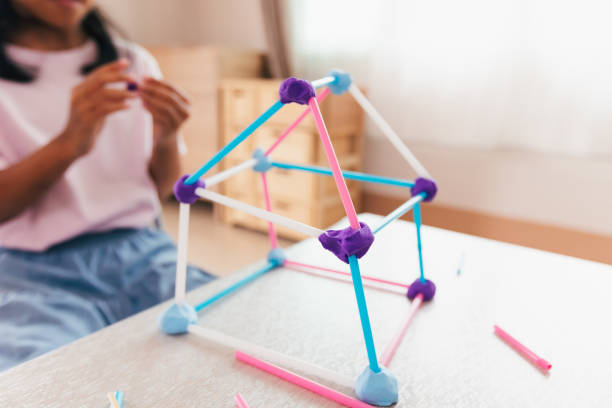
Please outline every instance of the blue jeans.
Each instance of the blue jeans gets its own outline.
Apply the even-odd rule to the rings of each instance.
[[[168,299],[173,296],[175,276],[176,248],[173,242],[163,231],[152,228],[115,230],[107,232],[83,235],[55,246],[43,252],[30,252],[0,248],[0,371],[40,355]],[[188,267],[187,289],[191,289],[211,281],[215,277],[195,267]]]

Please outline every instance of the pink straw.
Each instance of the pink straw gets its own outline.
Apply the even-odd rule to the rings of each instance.
[[[307,274],[321,278],[333,280],[342,282],[348,284],[352,284],[352,279],[346,279],[341,276],[331,275],[326,275],[319,271],[309,271],[304,269],[300,269],[300,267],[292,266],[285,263],[283,266],[288,269]],[[395,294],[402,296],[406,295],[405,291],[401,291],[395,288],[391,288],[378,286],[370,284],[364,282],[363,285],[370,288]]]
[[[240,393],[238,393],[235,395],[235,399],[236,405],[238,408],[250,408],[248,404],[244,398],[242,397]]]
[[[323,267],[306,264],[288,260],[283,264],[289,266],[291,265],[301,267],[314,269],[326,272],[338,274],[350,277],[352,275],[348,272],[341,271]],[[362,279],[380,283],[402,287],[407,289],[410,285],[378,278],[365,275],[361,275]]]
[[[261,172],[263,188],[266,210],[271,212],[271,203],[268,186],[266,172]],[[277,243],[277,237],[274,224],[272,222],[268,222],[268,232],[271,248],[277,248],[278,244]]]
[[[494,332],[509,345],[534,364],[545,371],[551,370],[552,365],[548,362],[542,358],[537,355],[532,351],[510,335],[498,326],[494,324]]]
[[[423,300],[423,294],[418,294],[412,302],[412,306],[408,313],[401,324],[400,328],[386,348],[382,355],[380,359],[382,365],[387,367],[394,355],[406,332],[413,318],[418,310],[422,304]]]
[[[351,225],[354,230],[359,230],[360,226],[353,203],[351,198],[345,181],[336,155],[334,150],[317,102],[317,99],[313,97],[309,101],[309,105],[313,115],[317,129],[325,151],[331,169],[347,216]]]
[[[240,351],[235,351],[235,357],[236,359],[275,376],[288,382],[310,391],[330,400],[351,408],[374,408],[370,405],[320,384],[274,365],[261,360]]]
[[[265,153],[266,156],[270,155],[285,138],[295,129],[310,112],[310,109],[306,108],[303,112],[279,137],[275,142]],[[321,91],[317,97],[317,101],[320,103],[329,95],[330,89],[326,87],[326,88]]]

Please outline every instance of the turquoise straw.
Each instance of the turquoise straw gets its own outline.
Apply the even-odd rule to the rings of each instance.
[[[420,275],[420,282],[425,284],[426,280],[424,275],[423,260],[422,254],[421,235],[421,218],[420,203],[418,203],[413,207],[414,222],[416,226],[417,240],[418,253],[419,257]]]
[[[366,346],[370,369],[375,373],[381,372],[381,370],[378,364],[372,332],[367,307],[358,260],[355,255],[349,256],[349,262],[355,294],[356,296],[363,334]]]
[[[267,265],[255,271],[246,277],[227,288],[221,291],[195,306],[195,310],[199,311],[220,299],[232,293],[243,286],[261,276],[267,272],[275,268],[277,265],[273,263],[268,263]]]
[[[229,143],[216,154],[204,165],[198,170],[183,182],[188,185],[193,184],[208,171],[220,161],[235,148],[284,106],[284,105],[280,100],[276,102]]]
[[[359,180],[360,181],[384,184],[410,188],[414,186],[414,183],[406,180],[385,177],[350,171],[342,171],[343,176],[347,179]],[[319,166],[299,165],[273,161],[275,162],[271,163],[273,167],[290,170],[300,170],[323,175],[333,176],[331,169]]]

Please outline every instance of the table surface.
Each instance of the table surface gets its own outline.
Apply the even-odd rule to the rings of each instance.
[[[400,407],[565,407],[610,406],[612,402],[612,332],[604,310],[612,310],[612,270],[610,266],[465,235],[425,226],[422,232],[426,273],[439,286],[435,300],[420,309],[389,367],[400,381]],[[157,329],[156,320],[168,304],[163,304],[17,367],[0,374],[0,407],[106,407],[106,392],[119,389],[125,393],[126,408],[147,407],[234,407],[233,396],[240,391],[252,407],[334,407],[338,405],[234,360],[232,349],[210,343],[194,335],[166,336]],[[352,285],[281,268],[268,273],[236,293],[201,311],[199,324],[324,367],[354,378],[368,365]],[[400,220],[379,233],[370,251],[362,260],[362,273],[408,282],[416,278],[418,271],[414,225]],[[378,355],[393,336],[410,303],[404,296],[366,287],[366,293]],[[553,364],[550,374],[545,376],[494,335],[493,324],[498,324]],[[287,251],[289,259],[349,270],[346,266],[311,239],[295,245]],[[261,263],[189,293],[188,300],[194,304],[225,287],[258,267]],[[375,227],[381,218],[365,213],[360,219]],[[352,395],[352,390],[336,386],[338,390]],[[462,273],[456,271],[463,256]]]

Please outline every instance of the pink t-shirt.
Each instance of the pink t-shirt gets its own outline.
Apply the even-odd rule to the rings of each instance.
[[[130,227],[144,227],[152,224],[161,210],[156,188],[148,172],[148,164],[152,154],[153,141],[152,118],[139,101],[134,101],[132,108],[109,116],[91,152],[73,163],[60,180],[34,205],[26,209],[18,216],[0,225],[0,247],[39,251],[83,233]],[[96,48],[92,41],[80,47],[60,52],[42,52],[8,45],[7,52],[12,59],[26,66],[39,67],[35,82],[24,84],[0,79],[0,170],[17,163],[49,142],[63,130],[69,115],[71,89],[83,80],[80,69],[95,58]],[[143,48],[123,42],[119,47],[120,54],[129,56],[131,60],[130,73],[136,76],[160,76],[160,70],[154,58]]]

